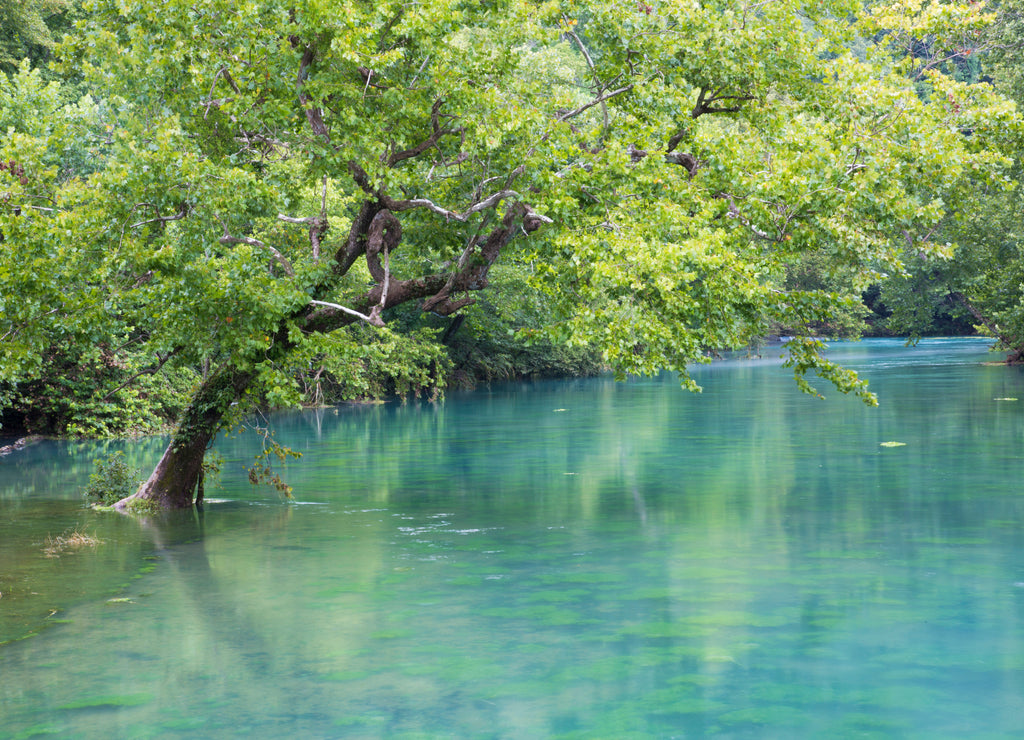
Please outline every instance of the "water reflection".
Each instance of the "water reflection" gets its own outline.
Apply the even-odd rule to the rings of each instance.
[[[252,456],[253,439],[225,439],[223,487],[203,513],[141,522],[84,513],[69,500],[39,494],[45,475],[24,468],[30,487],[8,472],[6,499],[18,507],[0,545],[5,579],[11,556],[56,598],[73,578],[83,587],[61,623],[35,638],[0,647],[0,736],[155,737],[575,737],[1012,736],[1024,708],[1022,506],[1012,483],[1020,478],[1024,407],[993,399],[1024,396],[1023,376],[1014,369],[982,367],[983,345],[960,341],[926,343],[912,351],[890,341],[836,348],[869,373],[884,405],[874,410],[833,394],[824,403],[798,395],[775,360],[727,362],[699,370],[703,396],[682,395],[671,378],[615,384],[602,380],[508,385],[431,404],[355,407],[275,418],[278,439],[306,453],[288,472],[298,503],[245,487],[241,467]],[[46,565],[18,533],[83,518],[108,544]]]

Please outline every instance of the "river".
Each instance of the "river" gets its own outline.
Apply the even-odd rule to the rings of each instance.
[[[882,405],[874,409],[824,388],[825,401],[799,394],[773,348],[695,369],[703,394],[688,394],[672,376],[615,383],[610,378],[513,383],[448,396],[444,403],[392,403],[272,415],[278,440],[304,454],[283,468],[295,500],[248,484],[244,470],[260,444],[251,432],[217,441],[225,467],[204,511],[146,522],[86,510],[80,497],[95,457],[119,450],[138,468],[154,464],[164,440],[106,443],[44,441],[0,462],[0,738],[570,738],[1019,737],[1024,706],[1024,372],[986,364],[988,343],[974,339],[928,339],[913,348],[893,339],[834,344],[829,355],[867,376]],[[72,529],[92,535],[100,544],[47,554],[47,540]]]

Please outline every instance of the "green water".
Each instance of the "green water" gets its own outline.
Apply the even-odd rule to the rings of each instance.
[[[94,456],[122,448],[139,467],[155,461],[161,440],[110,445],[41,443],[0,464],[0,738],[301,738],[1020,737],[1024,721],[1024,376],[1019,369],[983,366],[987,345],[976,340],[926,340],[913,349],[891,340],[836,345],[833,356],[868,374],[883,406],[875,410],[832,393],[825,402],[800,395],[776,359],[728,361],[698,370],[703,396],[683,393],[671,377],[616,384],[607,379],[513,384],[450,397],[442,404],[392,404],[275,416],[279,439],[305,454],[287,470],[297,503],[248,485],[242,467],[257,449],[253,435],[219,442],[227,464],[203,516],[176,516],[148,524],[82,510],[77,496]],[[46,558],[45,538],[75,527],[104,541],[96,547]]]

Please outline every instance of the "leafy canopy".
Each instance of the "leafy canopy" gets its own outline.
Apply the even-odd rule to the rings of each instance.
[[[521,266],[545,299],[547,338],[598,347],[619,374],[673,369],[692,388],[686,367],[718,348],[739,346],[772,332],[791,334],[789,362],[801,383],[809,370],[873,403],[863,381],[823,359],[817,333],[847,322],[860,290],[884,272],[900,274],[911,256],[947,259],[953,246],[934,238],[943,219],[970,206],[980,187],[1001,188],[1020,124],[1013,107],[990,90],[927,70],[912,80],[890,53],[911,14],[935,14],[945,33],[972,32],[988,21],[983,11],[958,4],[896,3],[863,15],[860,3],[847,0],[748,2],[514,0],[401,2],[350,0],[90,0],[84,20],[62,50],[67,70],[79,70],[104,109],[49,105],[37,120],[12,124],[0,148],[0,160],[16,163],[0,172],[0,229],[8,245],[0,261],[4,377],[10,383],[38,371],[37,358],[56,333],[94,342],[97,333],[135,336],[155,363],[231,369],[287,401],[287,355],[315,357],[327,329],[341,358],[377,341],[340,318],[358,314],[374,326],[401,300],[447,315],[468,304],[496,259]],[[83,126],[96,146],[69,176],[53,158],[82,141]],[[830,289],[794,287],[788,277],[806,263],[825,274]],[[391,246],[376,248],[369,217],[387,211]],[[23,70],[17,91],[34,84]]]

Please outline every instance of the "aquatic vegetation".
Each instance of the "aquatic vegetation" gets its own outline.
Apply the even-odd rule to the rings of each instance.
[[[153,695],[146,693],[137,694],[111,695],[92,697],[72,702],[57,707],[62,710],[97,709],[108,709],[139,706],[146,704],[153,700]]]
[[[62,555],[80,550],[87,547],[96,547],[103,542],[96,537],[77,530],[73,529],[55,537],[47,536],[43,549],[44,554],[49,558],[58,558]]]

